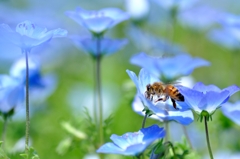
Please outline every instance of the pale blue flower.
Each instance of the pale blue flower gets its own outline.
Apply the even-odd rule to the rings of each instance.
[[[10,42],[15,45],[19,47],[23,50],[25,51],[29,51],[34,47],[49,41],[53,38],[58,37],[62,37],[67,35],[67,31],[59,28],[60,29],[57,29],[49,31],[45,28],[40,27],[36,25],[29,21],[25,21],[20,23],[19,23],[14,31],[6,24],[1,24],[0,27],[0,36],[5,40]]]
[[[224,115],[230,119],[235,123],[239,125],[240,125],[240,101],[239,101],[235,103],[230,103],[228,102],[222,105],[221,109]]]
[[[77,47],[78,47],[87,53],[91,54],[94,57],[98,56],[99,53],[102,56],[105,55],[109,55],[114,53],[118,51],[128,43],[129,42],[125,39],[121,39],[115,40],[107,38],[103,38],[99,41],[95,38],[89,37],[76,37],[72,38]],[[99,42],[100,47],[100,49],[98,53],[98,50],[97,43]]]
[[[124,155],[137,156],[141,154],[149,145],[155,141],[164,137],[165,136],[165,132],[163,128],[158,127],[157,125],[152,125],[152,126],[145,128],[140,129],[138,132],[130,132],[126,133],[121,136],[119,136],[114,134],[109,138],[114,142],[110,142],[103,145],[97,150],[97,153],[101,153],[118,154]]]
[[[41,66],[39,62],[30,58],[28,59],[29,65],[29,87],[31,95],[31,99],[35,101],[37,100],[40,101],[40,100],[43,101],[44,100],[55,90],[57,82],[55,75],[51,74],[43,75],[41,73]],[[10,69],[10,76],[15,78],[20,80],[23,85],[25,85],[26,81],[26,68],[25,59],[23,58],[21,58],[14,63]]]
[[[91,11],[82,9],[83,8],[78,7],[75,11],[67,11],[66,14],[68,16],[84,27],[88,30],[95,34],[101,34],[113,27],[119,23],[125,20],[129,19],[129,15],[121,10],[117,8],[105,8],[98,11],[92,10]]]
[[[11,77],[7,75],[0,75],[0,112],[4,114],[6,114],[10,112],[13,109],[21,104],[24,100],[24,85],[16,78]]]
[[[161,121],[167,121],[174,120],[182,124],[186,125],[191,123],[194,119],[192,112],[188,109],[190,108],[182,102],[181,101],[182,105],[177,105],[178,110],[174,108],[169,100],[166,102],[157,102],[151,101],[145,97],[146,87],[148,84],[152,84],[155,82],[159,82],[159,80],[153,76],[150,75],[146,70],[142,69],[141,68],[138,78],[134,72],[127,70],[127,72],[130,77],[135,84],[138,92],[134,100],[132,105],[134,111],[141,115],[144,115],[142,111],[144,108],[144,106],[149,107],[147,108],[153,112],[153,118],[157,119]]]
[[[204,85],[203,83],[199,82],[195,84],[195,85],[192,89],[185,87],[182,86],[178,88],[181,93],[185,98],[185,103],[193,110],[198,114],[200,115],[203,111],[207,112],[210,115],[212,115],[220,106],[226,102],[227,102],[231,95],[232,95],[240,90],[240,88],[238,86],[234,85],[228,87],[222,90],[217,87],[218,86],[212,85]]]
[[[171,57],[167,57],[159,58],[150,56],[144,53],[141,53],[134,55],[130,60],[131,63],[139,66],[150,72],[153,75],[160,78],[165,83],[170,81],[171,82],[182,76],[185,76],[191,74],[194,69],[203,66],[207,66],[211,64],[207,61],[203,59],[199,58],[194,58],[187,54],[181,54]]]

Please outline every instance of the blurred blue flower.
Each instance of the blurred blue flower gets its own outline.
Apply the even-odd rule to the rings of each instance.
[[[199,0],[169,0],[165,1],[159,0],[161,1],[157,0],[154,0],[155,2],[165,9],[170,10],[173,8],[177,7],[178,8],[182,10],[183,9],[187,8],[191,6]]]
[[[219,24],[223,27],[220,29],[216,29],[212,31],[208,34],[208,38],[212,41],[216,43],[226,47],[233,50],[236,50],[240,48],[240,43],[239,45],[240,37],[240,17],[232,14],[224,14],[220,20],[219,19]]]
[[[208,113],[211,116],[220,106],[226,102],[227,102],[231,95],[232,95],[240,90],[240,88],[238,86],[234,85],[228,87],[222,90],[217,87],[218,86],[212,85],[207,85],[207,86],[200,82],[199,82],[194,85],[193,89],[192,89],[185,87],[182,86],[178,88],[181,93],[185,98],[185,103],[194,111],[198,114],[199,114],[200,116],[203,111]]]
[[[191,74],[194,69],[198,67],[211,65],[208,61],[200,58],[192,58],[190,55],[186,54],[180,54],[173,57],[158,58],[156,57],[148,56],[148,55],[144,53],[140,53],[135,55],[130,59],[131,63],[139,66],[145,69],[151,73],[153,75],[160,78],[164,83],[168,83],[173,81],[182,76],[185,76]]]
[[[130,132],[123,134],[125,135],[119,136],[113,134],[110,138],[113,142],[114,143],[110,142],[103,145],[97,150],[97,153],[102,153],[119,154],[124,155],[137,156],[141,154],[148,146],[156,140],[159,139],[163,138],[165,136],[165,132],[163,128],[161,128],[156,125],[152,125],[152,126],[145,128],[140,129],[138,132]]]
[[[140,50],[144,52],[147,52],[154,55],[162,55],[162,56],[170,54],[173,55],[177,54],[184,53],[182,46],[176,44],[169,41],[169,40],[155,36],[149,33],[145,32],[137,27],[132,26],[128,28],[127,33],[126,33],[133,42],[133,43],[138,50]]]
[[[46,28],[44,28],[37,26],[31,22],[29,21],[25,21],[18,24],[15,31],[14,31],[6,24],[1,24],[0,27],[0,36],[5,40],[10,42],[15,45],[19,47],[23,50],[25,51],[29,51],[34,47],[46,42],[50,41],[53,38],[58,37],[62,37],[67,35],[67,31],[59,28],[60,29],[57,29],[49,31],[48,32]]]
[[[86,52],[87,53],[89,53],[94,57],[98,56],[99,52],[101,56],[102,55],[108,55],[112,54],[116,52],[126,45],[128,42],[128,40],[124,39],[118,40],[114,40],[106,38],[101,38],[100,43],[100,50],[101,51],[97,52],[97,44],[98,40],[96,38],[88,37],[73,37],[72,39],[76,45],[78,47],[82,50]]]
[[[156,78],[150,75],[145,69],[141,69],[138,78],[134,72],[127,70],[127,72],[130,77],[135,84],[138,92],[132,104],[134,111],[141,115],[144,115],[142,111],[144,108],[144,106],[149,107],[147,108],[153,112],[153,113],[152,117],[161,121],[167,121],[174,120],[182,124],[186,125],[191,123],[194,119],[193,115],[191,111],[188,106],[183,104],[181,101],[182,105],[177,105],[178,110],[177,111],[174,107],[173,109],[172,103],[168,100],[167,102],[152,102],[145,97],[146,87],[149,84],[151,84],[155,82],[159,82],[160,81]]]
[[[222,29],[215,29],[209,32],[208,34],[208,38],[213,42],[220,45],[232,50],[236,50],[240,49],[240,44],[239,42],[240,38],[237,38],[235,33],[234,35],[229,29],[225,28]]]
[[[101,35],[102,34],[109,29],[113,27],[119,23],[125,20],[129,19],[129,15],[121,10],[117,8],[108,8],[102,9],[98,11],[90,10],[92,11],[85,10],[79,7],[74,11],[67,11],[66,14],[68,16],[84,27],[91,32],[95,34]]]
[[[55,89],[56,87],[57,81],[55,76],[51,74],[49,74],[42,76],[41,71],[40,63],[35,60],[34,60],[31,58],[29,58],[29,87],[31,94],[31,100],[33,100],[37,99],[38,101],[42,101],[48,97]],[[12,66],[10,70],[10,76],[15,78],[20,80],[23,85],[25,85],[26,81],[26,67],[25,60],[26,59],[22,58],[18,60],[12,65]]]
[[[183,26],[189,27],[194,30],[203,30],[208,29],[215,24],[217,24],[220,19],[222,19],[222,16],[225,14],[211,7],[202,5],[203,6],[199,6],[198,4],[198,6],[187,9],[179,13],[177,18]]]
[[[0,109],[1,113],[6,114],[10,112],[13,109],[21,104],[24,100],[24,85],[16,78],[11,77],[7,75],[0,75]]]
[[[230,119],[237,124],[240,125],[240,117],[239,119],[240,113],[240,101],[239,101],[235,103],[230,103],[228,102],[222,105],[221,109],[224,115]]]

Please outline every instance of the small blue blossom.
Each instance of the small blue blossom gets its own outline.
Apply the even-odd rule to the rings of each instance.
[[[119,23],[125,20],[129,19],[129,15],[121,10],[117,8],[108,8],[102,9],[98,11],[93,10],[91,11],[85,10],[79,7],[74,11],[67,11],[66,14],[68,16],[84,27],[91,32],[95,34],[102,34],[109,29],[113,27]]]
[[[77,47],[79,47],[79,48],[87,53],[89,53],[94,57],[98,56],[99,53],[101,54],[99,55],[110,55],[116,52],[126,45],[129,42],[125,39],[117,40],[114,40],[106,38],[102,38],[100,41],[100,46],[101,44],[100,50],[98,53],[97,48],[97,42],[98,42],[96,38],[88,37],[75,37],[73,38],[72,38]]]
[[[182,46],[173,43],[166,39],[160,38],[142,30],[136,27],[132,26],[127,30],[127,34],[133,42],[133,43],[138,50],[143,50],[141,51],[147,52],[154,55],[163,55],[163,56],[167,54],[174,55],[182,53],[184,53]]]
[[[237,35],[235,34],[234,34],[226,28],[222,28],[224,29],[215,29],[209,32],[208,34],[208,38],[213,42],[220,45],[221,46],[223,46],[232,50],[236,50],[240,49],[240,47],[239,38],[235,36]]]
[[[240,90],[240,88],[238,86],[234,85],[228,87],[222,90],[217,87],[218,86],[212,85],[204,85],[203,83],[199,82],[198,83],[197,82],[193,88],[193,89],[188,88],[183,86],[179,87],[179,91],[184,95],[186,104],[193,110],[198,114],[201,115],[202,112],[204,111],[211,115],[223,104],[226,102],[227,102],[231,95],[232,95]]]
[[[57,29],[49,31],[45,28],[40,27],[36,25],[29,21],[25,21],[18,24],[15,31],[14,31],[6,24],[1,24],[0,27],[0,36],[4,39],[19,47],[23,50],[25,51],[29,51],[34,47],[49,41],[53,38],[58,37],[62,37],[67,35],[67,31],[59,28],[60,29]]]
[[[192,28],[194,30],[203,30],[208,29],[212,26],[218,23],[219,20],[222,19],[223,13],[211,7],[207,6],[195,6],[197,7],[192,7],[183,11],[180,13],[179,13],[178,17],[177,17],[181,24],[184,26]]]
[[[6,114],[10,112],[13,109],[21,104],[24,100],[24,86],[18,79],[11,77],[7,75],[0,75],[0,109],[1,113]]]
[[[131,71],[127,70],[128,74],[135,84],[137,88],[138,92],[135,98],[132,106],[133,106],[134,111],[141,115],[145,115],[141,112],[143,111],[145,105],[150,110],[153,112],[153,118],[162,121],[167,121],[174,120],[182,124],[186,125],[191,123],[194,119],[192,112],[190,111],[188,106],[183,104],[183,102],[181,106],[177,105],[178,110],[174,109],[171,102],[153,102],[146,98],[145,96],[146,86],[155,82],[159,82],[160,81],[156,78],[150,75],[146,70],[142,69],[141,70],[138,78],[135,73]]]
[[[131,63],[139,66],[145,69],[151,73],[155,76],[160,78],[162,81],[166,83],[170,81],[171,82],[182,76],[185,76],[191,74],[194,69],[198,67],[211,65],[208,61],[200,58],[192,58],[190,55],[186,54],[180,54],[173,57],[159,58],[150,56],[144,53],[140,53],[135,55],[130,59]]]
[[[230,119],[237,124],[240,125],[240,117],[239,119],[240,113],[240,101],[239,101],[235,103],[230,103],[228,102],[222,105],[221,109],[224,115]]]
[[[118,154],[124,155],[137,156],[141,154],[149,145],[155,141],[164,137],[165,136],[165,132],[163,128],[161,128],[156,125],[152,125],[152,126],[145,128],[140,129],[138,132],[130,132],[123,134],[125,135],[119,136],[114,134],[109,138],[114,142],[110,142],[103,145],[97,150],[97,153],[101,153]]]
[[[55,76],[51,74],[46,75],[42,76],[40,71],[41,67],[40,68],[40,63],[35,60],[34,60],[31,58],[29,58],[29,87],[31,94],[32,99],[44,100],[47,97],[55,90],[57,81]],[[21,58],[14,63],[10,69],[10,76],[15,78],[20,80],[23,85],[25,85],[26,81],[26,68],[25,59],[23,58]]]

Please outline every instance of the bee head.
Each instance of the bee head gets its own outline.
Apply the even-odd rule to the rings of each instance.
[[[149,83],[146,87],[147,91],[150,91],[151,87],[151,85]]]

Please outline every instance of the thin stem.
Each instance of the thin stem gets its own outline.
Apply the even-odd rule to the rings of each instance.
[[[93,99],[94,97],[93,102],[93,107],[94,119],[96,126],[98,122],[97,120],[98,118],[97,111],[98,108],[97,103],[97,81],[96,83],[97,76],[96,78],[97,72],[97,68],[96,70],[97,66],[97,63],[95,59],[94,60],[94,69],[93,76],[95,80],[94,85],[94,94]]]
[[[146,127],[145,126],[146,121],[148,114],[146,113],[143,120],[142,124],[142,128]]]
[[[206,137],[208,148],[209,154],[211,159],[213,159],[213,156],[210,144],[209,136],[208,131],[207,118],[208,117],[204,116],[204,120],[205,126]]]
[[[169,141],[165,142],[164,145],[165,145],[169,144],[173,152],[174,158],[175,159],[176,157],[175,149],[174,148],[173,144]]]
[[[2,141],[3,141],[2,145],[3,149],[4,149],[5,142],[4,144],[6,135],[7,123],[7,119],[4,119],[3,127],[2,134]]]
[[[100,145],[102,145],[104,141],[102,140],[104,140],[103,131],[103,112],[102,101],[101,84],[101,67],[100,69],[101,65],[101,37],[97,37],[97,47],[96,45],[97,49],[96,62],[96,82],[97,94],[98,104],[99,120],[99,133]]]
[[[187,126],[183,126],[182,124],[183,131],[187,141],[191,149],[193,149],[193,147],[190,140],[186,127]]]
[[[30,122],[29,113],[29,73],[28,58],[28,51],[25,51],[25,55],[26,67],[26,100],[25,98],[26,102],[25,100],[26,104],[26,125],[25,140],[25,152],[28,153],[29,137]]]
[[[165,123],[165,131],[166,129],[165,141],[169,141],[169,137],[170,139],[169,134],[170,136],[169,129],[169,122],[167,121],[163,122]]]

